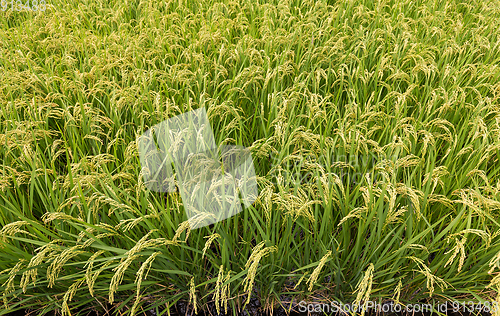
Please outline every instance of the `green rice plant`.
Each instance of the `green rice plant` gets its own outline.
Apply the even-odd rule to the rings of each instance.
[[[361,303],[368,301],[409,303],[455,301],[500,302],[500,223],[500,2],[496,1],[404,1],[219,0],[71,2],[48,1],[46,11],[0,10],[0,280],[3,305],[0,315],[23,308],[72,315],[112,308],[119,314],[136,314],[155,308],[160,315],[172,313],[177,302],[187,302],[195,313],[214,307],[218,313],[238,314],[256,297],[266,312],[294,301]],[[205,106],[217,145],[240,145],[251,149],[260,193],[255,203],[237,215],[207,227],[190,230],[179,192],[165,194],[147,190],[140,163],[137,137],[163,120]]]

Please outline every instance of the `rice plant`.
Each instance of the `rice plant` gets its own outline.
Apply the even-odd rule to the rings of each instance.
[[[0,290],[3,300],[0,315],[23,308],[72,315],[112,308],[121,314],[134,315],[153,308],[170,315],[177,302],[188,302],[190,311],[199,313],[215,306],[217,313],[238,314],[255,297],[266,312],[304,300],[311,302],[438,302],[453,301],[500,302],[500,1],[286,0],[70,1],[47,1],[45,11],[1,9],[0,26]],[[177,115],[205,107],[218,145],[240,145],[251,149],[259,187],[258,199],[241,213],[213,225],[191,230],[179,192],[165,194],[149,190],[143,180],[136,138],[154,125]]]

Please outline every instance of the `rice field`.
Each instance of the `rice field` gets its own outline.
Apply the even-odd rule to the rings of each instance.
[[[345,0],[284,0],[47,1],[45,11],[11,10],[10,3],[0,14],[0,276],[1,314],[29,307],[42,314],[54,311],[65,316],[113,308],[120,315],[135,315],[151,309],[169,316],[177,302],[188,302],[190,313],[201,313],[213,306],[219,314],[238,315],[254,299],[260,302],[260,312],[272,312],[281,306],[287,310],[302,300],[309,302],[398,302],[403,303],[467,301],[500,302],[500,0],[427,0]],[[218,146],[237,145],[251,149],[259,190],[257,201],[237,215],[210,226],[190,230],[179,193],[160,193],[149,190],[143,180],[136,139],[152,126],[180,114],[205,107]]]

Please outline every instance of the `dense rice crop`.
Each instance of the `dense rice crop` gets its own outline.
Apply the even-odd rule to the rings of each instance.
[[[197,313],[213,303],[219,312],[240,310],[254,295],[267,311],[292,300],[360,302],[368,300],[410,302],[458,300],[500,300],[500,1],[445,1],[397,1],[221,0],[131,1],[48,1],[46,12],[0,11],[0,281],[4,312],[27,307],[73,315],[78,307],[102,308],[111,305],[123,313],[137,313],[144,308],[167,307],[185,299]],[[251,148],[261,194],[251,208],[215,225],[190,231],[178,193],[163,194],[147,190],[142,180],[136,140],[148,128],[175,115],[205,106],[218,145],[231,144]]]

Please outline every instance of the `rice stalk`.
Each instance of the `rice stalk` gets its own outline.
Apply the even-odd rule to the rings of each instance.
[[[309,285],[308,290],[308,291],[312,291],[312,289],[318,278],[321,271],[321,270],[325,264],[332,253],[331,251],[328,251],[320,260],[317,267],[315,268],[306,283]]]

